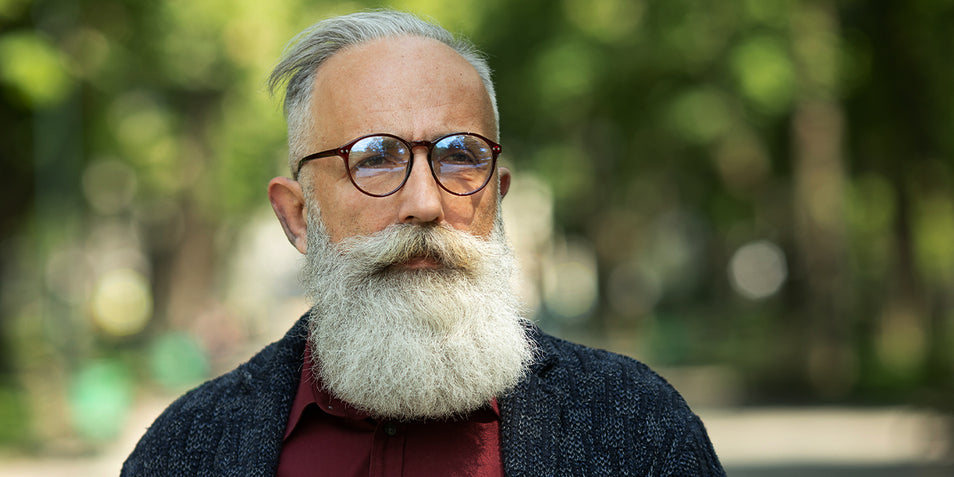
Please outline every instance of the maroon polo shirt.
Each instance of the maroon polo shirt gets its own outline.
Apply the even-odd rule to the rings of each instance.
[[[431,476],[503,477],[499,432],[499,409],[495,400],[461,420],[402,422],[372,419],[316,385],[312,375],[310,351],[306,348],[302,374],[286,428],[277,471],[278,477],[321,476],[362,476],[366,477]]]

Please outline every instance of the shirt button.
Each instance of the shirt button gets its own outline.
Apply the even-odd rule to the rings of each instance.
[[[389,436],[394,437],[397,433],[397,425],[389,422],[384,425],[383,429],[385,433]]]

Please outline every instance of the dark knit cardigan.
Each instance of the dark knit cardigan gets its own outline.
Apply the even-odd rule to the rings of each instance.
[[[512,392],[500,398],[502,456],[507,476],[725,476],[702,424],[675,389],[642,363],[619,355],[566,342],[533,329],[532,334],[541,352],[530,372]],[[171,404],[146,432],[122,467],[122,476],[273,476],[276,472],[284,431],[300,376],[307,331],[304,317],[280,340],[263,349],[247,363],[192,390]]]

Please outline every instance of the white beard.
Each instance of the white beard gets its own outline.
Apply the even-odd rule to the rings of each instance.
[[[313,372],[333,395],[374,417],[405,420],[458,417],[487,404],[491,398],[504,394],[516,385],[533,359],[535,349],[527,334],[528,322],[520,316],[520,304],[509,282],[515,268],[515,260],[504,236],[499,214],[489,241],[443,226],[394,225],[373,235],[346,239],[336,246],[331,243],[314,204],[309,204],[307,263],[303,273],[304,285],[314,303],[309,319],[309,338],[314,364]],[[408,270],[388,266],[425,255],[444,264],[440,269]]]

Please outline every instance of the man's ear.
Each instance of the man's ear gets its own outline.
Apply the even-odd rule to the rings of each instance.
[[[501,200],[506,194],[509,190],[511,182],[511,173],[509,169],[505,167],[498,167],[499,183],[499,192]]]
[[[273,209],[290,243],[302,254],[306,253],[307,247],[307,231],[306,208],[302,189],[300,183],[286,177],[275,177],[268,184],[268,195]]]

